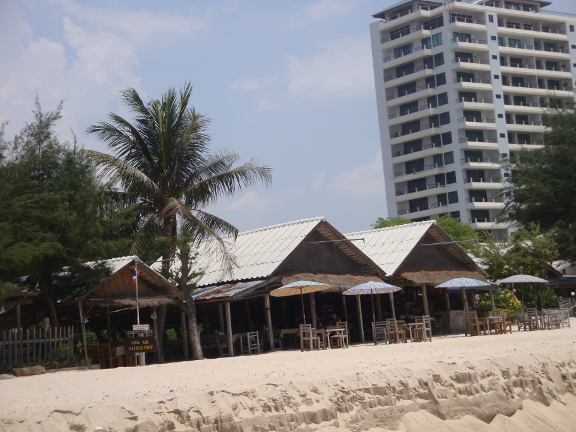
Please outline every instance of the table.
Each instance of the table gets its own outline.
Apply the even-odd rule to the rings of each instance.
[[[330,341],[330,337],[334,335],[338,335],[338,337],[341,337],[343,342],[343,346],[347,347],[348,345],[347,341],[346,328],[344,327],[336,327],[330,328],[320,330],[316,330],[316,334],[320,335],[323,339],[324,343],[324,347],[327,349],[331,349]]]
[[[415,323],[407,323],[400,325],[399,326],[399,327],[403,327],[409,331],[410,339],[412,343],[414,341],[413,332],[417,334],[418,333],[420,333],[420,339],[422,340],[427,339],[425,323],[419,322]]]
[[[493,329],[496,334],[506,334],[506,326],[507,324],[502,317],[498,316],[493,317],[489,316],[482,319],[487,325],[488,331],[490,335]]]

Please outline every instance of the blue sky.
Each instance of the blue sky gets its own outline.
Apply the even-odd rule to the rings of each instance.
[[[197,110],[212,119],[210,130],[213,151],[229,148],[238,152],[244,161],[253,157],[274,169],[274,183],[268,188],[254,187],[208,209],[237,226],[242,231],[305,218],[323,216],[343,233],[366,229],[380,216],[386,217],[384,190],[369,35],[371,16],[394,1],[356,0],[275,1],[254,0],[140,1],[4,0],[0,1],[0,58],[0,121],[9,121],[6,138],[13,137],[30,118],[36,91],[44,109],[53,109],[61,99],[66,99],[59,131],[61,139],[71,140],[73,130],[84,147],[106,151],[106,147],[84,132],[89,125],[105,119],[109,111],[127,116],[118,99],[118,91],[133,86],[145,100],[159,98],[169,86],[179,87],[187,80],[194,85],[192,102]],[[556,1],[549,9],[576,13],[575,0]]]

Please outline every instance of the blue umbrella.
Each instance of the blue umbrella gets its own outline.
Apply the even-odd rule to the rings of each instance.
[[[355,286],[343,292],[343,295],[354,295],[371,294],[373,321],[375,322],[374,304],[373,299],[373,294],[380,294],[391,293],[396,292],[401,290],[401,288],[384,282],[379,282],[369,281],[369,282]],[[392,303],[392,307],[394,307],[393,302]]]
[[[460,278],[454,278],[436,286],[436,288],[460,288],[464,304],[464,309],[466,313],[468,309],[468,304],[465,293],[465,288],[473,288],[490,287],[494,285],[490,283],[478,280],[471,278],[462,277]]]

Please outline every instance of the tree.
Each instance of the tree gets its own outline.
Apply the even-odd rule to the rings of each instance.
[[[216,238],[220,244],[222,256],[231,266],[232,258],[226,251],[222,236],[236,236],[238,231],[233,225],[205,211],[207,205],[256,183],[263,182],[267,185],[271,182],[271,168],[258,165],[254,159],[235,167],[239,158],[238,154],[229,150],[214,154],[207,153],[210,139],[206,132],[210,120],[189,106],[192,87],[188,82],[178,93],[174,88],[168,89],[161,99],[144,103],[136,91],[130,88],[121,92],[121,100],[135,116],[133,123],[115,114],[109,114],[109,121],[97,123],[88,128],[88,133],[94,134],[116,153],[111,155],[95,151],[87,151],[88,155],[114,183],[118,183],[140,208],[141,223],[133,245],[133,252],[139,254],[146,251],[159,236],[162,240],[162,264],[164,273],[168,274],[169,262],[175,255],[175,239],[179,233],[188,233],[196,244],[208,238]],[[158,315],[158,334],[163,334],[163,318],[167,308],[161,308]],[[202,358],[198,342],[193,341],[194,358]],[[195,330],[196,316],[188,320],[192,326],[191,337],[198,337]],[[181,282],[180,287],[186,290],[187,283]]]
[[[0,265],[0,280],[6,295],[14,291],[14,286],[24,284],[41,292],[54,326],[59,324],[55,306],[56,285],[55,276],[65,267],[73,266],[84,260],[107,258],[112,254],[122,251],[122,242],[118,240],[117,233],[121,230],[114,219],[108,217],[107,195],[110,191],[109,186],[101,182],[93,166],[80,151],[77,145],[60,142],[53,130],[55,124],[61,117],[62,102],[54,111],[43,112],[37,97],[33,121],[25,126],[12,142],[2,144],[4,158],[0,163]]]
[[[370,226],[374,229],[377,229],[390,227],[413,223],[411,220],[406,219],[399,216],[394,217],[389,217],[385,219],[381,217],[378,217],[375,223]]]
[[[466,250],[471,250],[474,246],[474,242],[464,242],[467,240],[478,240],[478,232],[469,225],[463,223],[458,219],[447,216],[443,216],[436,219],[436,223],[449,235],[452,240],[462,242],[458,244]]]
[[[561,257],[568,260],[576,260],[576,201],[573,196],[576,189],[576,111],[573,105],[567,108],[550,110],[543,118],[544,124],[549,128],[544,137],[544,147],[537,149],[520,151],[517,156],[511,159],[506,168],[512,172],[504,192],[507,202],[505,209],[508,219],[518,222],[520,226],[526,226],[530,223],[538,223],[543,231],[554,229],[554,237],[557,242]]]

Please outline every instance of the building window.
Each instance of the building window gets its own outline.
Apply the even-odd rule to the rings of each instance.
[[[433,56],[434,58],[434,63],[436,67],[440,66],[444,64],[444,54],[442,53],[438,53]]]
[[[497,60],[498,58],[498,56],[496,55],[492,55],[492,59]]]
[[[458,211],[454,211],[449,213],[450,217],[456,219],[460,219],[460,212]]]
[[[443,145],[447,145],[452,143],[452,136],[451,132],[447,132],[442,134],[442,141]]]
[[[491,36],[491,40],[497,40],[497,37],[495,36]]]
[[[501,133],[498,135],[502,138],[505,138],[506,136],[506,134],[505,133]]]
[[[438,33],[434,35],[432,35],[432,46],[434,47],[442,45],[442,33]]]
[[[502,95],[500,94],[496,94],[496,99],[502,99]]]
[[[441,113],[439,117],[440,119],[440,125],[450,124],[450,117],[449,112],[443,112],[445,113]]]
[[[501,77],[497,74],[495,74],[494,77],[494,79],[498,79]]]
[[[574,32],[574,30],[575,26],[573,25],[569,25],[569,30],[570,32]]]
[[[443,161],[442,154],[437,154],[439,155],[433,155],[433,165],[436,167],[442,167],[443,165]]]
[[[489,22],[492,23],[494,22],[494,16],[492,15],[488,15]]]
[[[457,191],[453,191],[448,193],[448,200],[449,204],[459,203],[458,202],[458,195]]]
[[[453,32],[453,40],[457,42],[471,42],[472,40],[471,34],[455,32]]]
[[[410,34],[410,25],[407,25],[391,31],[390,32],[390,39],[393,40],[397,39],[403,36]]]
[[[521,40],[517,39],[508,38],[508,46],[514,48],[521,48]]]
[[[443,18],[441,15],[440,17],[424,22],[422,26],[424,30],[433,30],[435,29],[443,26]]]
[[[438,104],[439,106],[444,105],[448,103],[448,97],[447,92],[443,92],[445,93],[438,94]]]
[[[394,57],[397,58],[410,54],[413,52],[413,47],[412,43],[405,45],[394,49]]]
[[[432,46],[431,38],[429,37],[428,37],[421,40],[422,48],[425,49],[430,49]]]
[[[453,163],[454,163],[454,156],[453,152],[446,152],[448,153],[444,153],[444,164],[447,165]]]
[[[499,113],[498,115],[497,113],[498,118],[503,118],[503,114]]]
[[[445,73],[441,73],[441,74],[436,75],[436,86],[440,86],[446,84],[446,78]]]
[[[447,184],[451,184],[456,183],[456,173],[457,172],[454,171],[446,173],[446,182]]]

